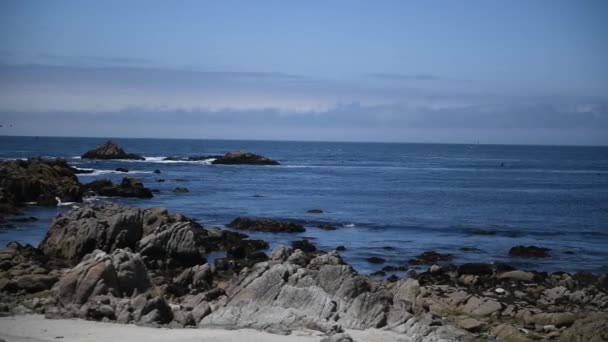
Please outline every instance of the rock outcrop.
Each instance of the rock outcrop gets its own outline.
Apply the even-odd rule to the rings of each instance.
[[[248,152],[238,151],[235,152],[231,152],[217,158],[211,164],[230,164],[235,165],[239,164],[248,165],[281,165],[277,161],[264,157],[260,155]]]
[[[137,160],[146,160],[142,156],[135,154],[127,153],[123,148],[116,144],[111,141],[110,141],[98,146],[82,155],[82,158],[89,159],[114,159]]]
[[[65,160],[58,159],[54,160],[37,158],[26,160],[0,161],[0,213],[12,214],[18,212],[17,207],[30,202],[34,202],[38,205],[47,206],[56,206],[58,198],[65,202],[82,201],[82,189],[73,168],[69,166]]]
[[[289,233],[304,232],[305,228],[297,223],[289,222],[282,222],[270,219],[264,218],[258,218],[238,217],[228,224],[227,226],[231,228],[242,230],[246,230],[267,232],[271,232],[275,233],[284,232]]]
[[[126,177],[122,179],[121,184],[114,184],[110,179],[99,179],[83,185],[84,193],[91,194],[100,196],[119,197],[153,198],[153,194],[151,190],[145,187],[140,179]]]

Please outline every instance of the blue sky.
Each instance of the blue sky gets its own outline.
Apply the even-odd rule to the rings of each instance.
[[[114,136],[375,141],[459,142],[567,144],[608,144],[608,1],[470,1],[312,1],[308,2],[254,1],[2,1],[0,10],[0,134]],[[124,125],[136,121],[136,129]]]

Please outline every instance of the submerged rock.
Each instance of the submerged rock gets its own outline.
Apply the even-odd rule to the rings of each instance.
[[[189,191],[190,190],[184,187],[176,187],[173,191],[173,192],[178,193],[188,193]]]
[[[214,160],[211,164],[234,164],[257,165],[280,165],[277,161],[252,153],[248,152],[240,151],[228,153]]]
[[[290,222],[282,222],[270,219],[262,218],[256,218],[238,217],[228,224],[227,226],[236,229],[269,232],[274,232],[272,233],[281,232],[293,233],[298,232],[305,232],[305,228],[298,224]]]
[[[550,257],[549,251],[552,251],[548,248],[533,246],[515,246],[509,250],[509,256],[528,258],[546,258]]]
[[[417,256],[413,259],[409,259],[408,263],[413,265],[428,264],[433,264],[442,261],[449,261],[453,259],[453,256],[449,254],[443,254],[433,251],[427,251]]]
[[[88,151],[80,157],[87,159],[116,159],[139,160],[146,160],[143,157],[136,154],[132,154],[128,153],[118,145],[112,142],[113,141],[109,141],[101,145],[100,145],[93,149]]]

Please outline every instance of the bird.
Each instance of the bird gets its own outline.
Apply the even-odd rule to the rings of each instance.
[[[65,207],[70,206],[74,209],[79,207],[74,203],[76,202],[62,202],[60,198],[59,197],[55,197],[55,199],[57,202],[57,207]]]

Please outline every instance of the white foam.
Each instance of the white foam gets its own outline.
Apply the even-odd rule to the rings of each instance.
[[[350,224],[345,224],[342,226],[350,228],[357,226],[353,223],[348,223]]]
[[[164,159],[168,157],[162,156],[155,156],[151,157],[144,157],[145,159],[144,161],[136,160],[131,160],[134,162],[146,162],[166,164],[177,164],[181,163],[192,164],[197,164],[210,165],[214,160],[215,162],[216,158],[210,158],[202,160],[193,161],[189,160],[166,160]]]
[[[77,174],[77,176],[97,176],[107,174],[121,174],[127,176],[131,174],[149,174],[154,172],[152,171],[145,171],[131,170],[128,172],[123,172],[112,170],[95,170],[91,173],[87,173]]]

